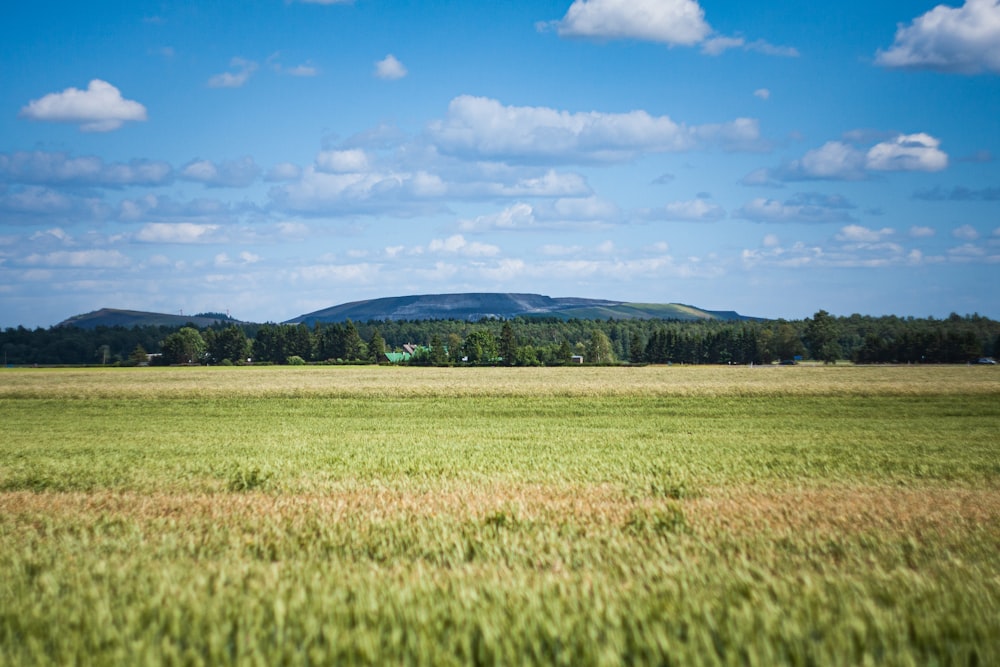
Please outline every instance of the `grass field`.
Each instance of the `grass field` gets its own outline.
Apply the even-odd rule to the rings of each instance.
[[[0,664],[619,664],[1000,665],[1000,373],[989,367],[688,367],[495,369],[425,369],[378,367],[156,368],[152,369],[3,369],[0,384]]]

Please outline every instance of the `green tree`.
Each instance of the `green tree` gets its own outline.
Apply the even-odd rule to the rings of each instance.
[[[481,365],[493,363],[499,354],[497,341],[492,332],[487,329],[480,329],[469,334],[464,343],[463,347],[468,363]]]
[[[498,348],[498,352],[503,366],[513,366],[516,362],[517,345],[513,328],[509,320],[504,322],[501,330]]]
[[[772,355],[779,360],[790,360],[802,355],[806,352],[799,334],[793,325],[787,322],[781,322],[775,330],[770,342]]]
[[[168,364],[192,364],[201,362],[205,352],[205,343],[199,331],[192,327],[183,327],[175,333],[168,335],[161,344],[161,348],[164,360]]]
[[[148,354],[144,347],[140,344],[137,344],[135,348],[131,353],[128,360],[128,364],[132,366],[136,366],[148,363]]]
[[[611,341],[605,333],[599,329],[594,329],[592,333],[586,349],[585,361],[596,364],[605,364],[614,363],[615,357],[612,348]]]
[[[431,339],[429,360],[432,365],[437,366],[443,366],[447,364],[447,352],[442,342],[440,335],[435,333]]]
[[[460,362],[463,356],[464,341],[461,335],[455,332],[452,332],[447,335],[447,343],[446,344],[448,355],[453,363]]]
[[[351,361],[358,361],[368,359],[368,351],[367,346],[361,338],[355,325],[350,319],[345,323],[344,344],[344,358]]]
[[[642,343],[641,336],[637,330],[633,330],[630,335],[629,342],[629,361],[633,363],[642,363],[645,359],[645,347]]]
[[[233,363],[240,363],[245,361],[250,354],[250,343],[243,329],[233,324],[219,331],[211,330],[205,331],[206,349],[211,363],[218,364],[227,360]]]
[[[371,360],[376,364],[381,363],[387,359],[386,354],[386,346],[385,341],[377,329],[375,329],[372,334],[368,344],[368,350]]]
[[[804,336],[806,344],[812,357],[825,363],[834,363],[841,358],[843,353],[837,340],[838,334],[838,326],[836,320],[824,310],[818,310],[812,318],[806,320],[806,326]]]

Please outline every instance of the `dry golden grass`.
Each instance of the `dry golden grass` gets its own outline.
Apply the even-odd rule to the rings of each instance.
[[[109,397],[145,398],[243,396],[367,396],[372,398],[426,396],[489,396],[714,395],[835,394],[872,395],[877,394],[1000,393],[1000,373],[993,367],[943,366],[858,367],[841,365],[784,367],[694,366],[510,368],[424,368],[363,366],[140,368],[84,369],[3,369],[0,397],[102,398]]]
[[[118,520],[150,525],[168,519],[180,524],[205,522],[235,525],[245,521],[272,521],[291,526],[311,516],[332,524],[362,520],[370,522],[417,522],[429,520],[478,521],[504,511],[521,521],[567,523],[598,528],[624,524],[636,510],[669,506],[681,509],[689,526],[707,534],[720,532],[782,535],[804,531],[834,535],[877,533],[886,537],[957,532],[991,534],[1000,541],[1000,489],[902,489],[866,487],[793,488],[763,491],[755,488],[706,489],[701,497],[680,501],[629,496],[615,485],[555,485],[492,483],[478,485],[446,484],[432,490],[410,490],[398,487],[345,486],[342,490],[318,494],[137,493],[133,492],[54,493],[0,492],[0,512],[10,524],[31,524],[40,517],[57,518],[60,524],[90,525],[100,521]]]

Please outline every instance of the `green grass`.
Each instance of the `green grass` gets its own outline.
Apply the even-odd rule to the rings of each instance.
[[[15,371],[0,374],[0,647],[0,664],[816,664],[998,664],[1000,648],[1000,375],[980,368],[651,369],[166,369]]]

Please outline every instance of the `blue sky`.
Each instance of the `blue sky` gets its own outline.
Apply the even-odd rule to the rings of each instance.
[[[688,304],[766,317],[803,318],[817,311],[944,317],[951,312],[1000,315],[1000,0],[807,3],[789,0],[512,0],[505,2],[369,0],[256,0],[238,3],[112,1],[89,3],[41,1],[4,4],[0,20],[0,326],[50,326],[70,316],[106,307],[189,313],[227,310],[243,320],[279,321],[345,301],[415,293],[498,291]]]

